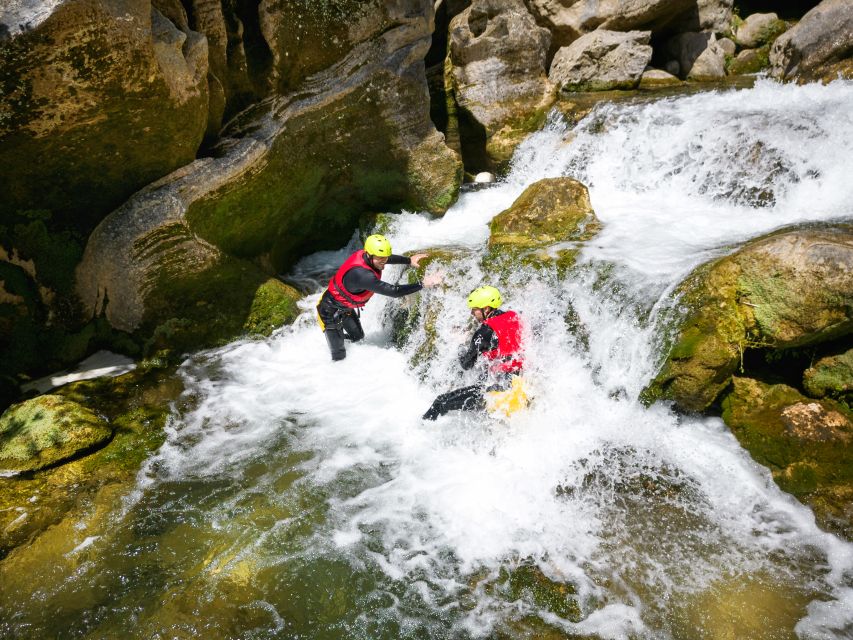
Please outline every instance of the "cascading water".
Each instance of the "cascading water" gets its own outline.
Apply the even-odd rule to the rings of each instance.
[[[572,130],[556,116],[519,148],[507,179],[489,189],[464,194],[442,220],[414,213],[397,216],[388,232],[396,252],[451,246],[456,257],[444,273],[446,289],[425,291],[419,302],[422,318],[399,348],[391,344],[392,318],[402,302],[373,298],[362,319],[368,337],[333,365],[312,311],[326,277],[351,249],[315,255],[301,262],[291,278],[318,283],[299,320],[267,340],[241,342],[191,358],[182,368],[188,391],[171,418],[165,445],[144,465],[133,493],[100,525],[80,522],[79,543],[58,564],[31,577],[36,591],[0,596],[6,634],[34,637],[61,631],[68,637],[494,638],[853,638],[853,546],[817,529],[811,512],[775,486],[768,471],[753,462],[718,419],[678,416],[662,405],[644,408],[636,399],[657,368],[668,294],[692,268],[756,235],[793,223],[850,218],[853,213],[853,82],[795,87],[760,80],[754,89],[667,99],[643,104],[601,106]],[[604,230],[583,248],[577,266],[566,277],[520,268],[501,282],[506,307],[520,310],[527,320],[528,374],[536,398],[532,406],[506,423],[472,414],[451,414],[429,424],[419,419],[435,395],[468,381],[454,358],[472,330],[464,299],[472,288],[495,276],[482,265],[489,220],[536,180],[565,174],[586,183]]]

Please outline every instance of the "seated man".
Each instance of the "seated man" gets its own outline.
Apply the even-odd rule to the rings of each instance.
[[[519,315],[514,311],[500,309],[502,302],[501,293],[492,286],[483,286],[474,290],[469,296],[467,302],[475,318],[482,323],[472,337],[469,347],[460,357],[460,363],[463,369],[471,369],[481,355],[489,362],[487,379],[483,383],[456,389],[438,396],[422,419],[434,420],[452,410],[483,410],[487,407],[486,394],[490,392],[505,391],[513,387],[513,380],[521,374],[523,366],[522,347],[522,328]]]
[[[364,334],[359,317],[361,309],[375,293],[396,298],[419,291],[424,287],[430,287],[440,283],[440,275],[425,278],[423,283],[393,285],[381,281],[382,272],[386,264],[405,264],[418,267],[421,260],[428,256],[424,253],[416,254],[410,258],[392,254],[390,242],[383,236],[376,234],[367,237],[363,250],[356,251],[344,262],[331,279],[317,306],[317,311],[321,328],[324,332],[334,362],[346,358],[345,338],[354,342],[363,339]]]

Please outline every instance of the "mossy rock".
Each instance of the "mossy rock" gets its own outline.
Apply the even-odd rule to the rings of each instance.
[[[537,269],[546,266],[555,266],[562,274],[573,265],[581,243],[587,241],[599,232],[601,225],[592,208],[587,187],[570,177],[543,179],[529,186],[513,203],[510,207],[493,218],[490,224],[489,252],[484,260],[484,269],[501,272],[520,264]]]
[[[127,491],[132,486],[141,465],[165,440],[164,428],[172,402],[177,400],[184,387],[174,368],[139,368],[116,378],[97,378],[69,384],[54,392],[67,404],[85,407],[88,412],[105,417],[114,434],[108,443],[87,455],[34,472],[10,477],[0,477],[0,557],[62,520],[77,507],[87,509],[91,498],[105,485],[112,485],[119,491]]]
[[[803,383],[805,389],[808,394],[817,398],[832,397],[849,403],[853,394],[853,348],[840,355],[822,358],[811,367],[804,372]]]
[[[848,495],[853,487],[853,415],[845,406],[827,399],[815,400],[805,397],[795,389],[783,384],[770,385],[748,378],[734,377],[732,389],[722,401],[723,418],[743,447],[747,449],[756,461],[770,468],[774,479],[780,487],[815,508],[817,518],[825,527],[848,536],[853,532],[853,519],[840,524],[834,513],[843,512],[846,506],[834,502],[833,496]]]
[[[12,406],[0,418],[0,471],[30,471],[40,469],[68,459],[105,442],[112,436],[112,430],[108,423],[85,406],[57,395],[42,395]]]
[[[741,75],[757,73],[769,67],[769,55],[770,45],[766,45],[760,48],[741,51],[736,57],[727,60],[726,70],[729,75]]]
[[[742,363],[744,352],[749,349],[763,350],[772,355],[790,349],[832,341],[853,332],[853,234],[847,224],[821,229],[806,229],[774,233],[749,243],[735,253],[698,268],[677,290],[684,311],[676,327],[660,372],[643,392],[644,401],[651,402],[661,398],[673,400],[682,410],[705,411],[728,384],[731,377]]]

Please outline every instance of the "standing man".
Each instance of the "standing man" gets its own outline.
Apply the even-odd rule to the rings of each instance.
[[[482,323],[472,337],[469,347],[460,357],[460,364],[465,371],[473,367],[480,355],[488,362],[488,373],[486,379],[479,384],[457,389],[438,396],[422,418],[426,420],[434,420],[452,410],[484,410],[487,406],[487,394],[513,390],[519,394],[517,403],[526,403],[526,397],[519,383],[523,367],[521,319],[515,311],[500,309],[502,298],[500,292],[493,286],[480,286],[469,295],[467,302],[473,316]]]
[[[375,293],[395,298],[414,293],[425,287],[434,286],[440,282],[440,277],[436,275],[424,279],[423,283],[393,285],[381,281],[382,272],[386,264],[404,264],[418,267],[421,260],[428,255],[424,253],[415,254],[411,258],[392,254],[390,242],[383,235],[373,234],[366,239],[363,250],[356,251],[344,262],[331,279],[317,306],[320,324],[330,349],[333,362],[346,358],[345,338],[355,342],[363,339],[364,333],[359,318],[361,309]]]

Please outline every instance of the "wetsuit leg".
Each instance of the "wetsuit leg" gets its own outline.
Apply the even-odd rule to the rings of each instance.
[[[355,312],[345,312],[342,318],[342,326],[345,337],[354,342],[361,340],[365,335],[359,318]]]
[[[330,304],[328,304],[324,295],[317,307],[317,311],[322,323],[324,334],[331,353],[332,360],[337,361],[345,359],[346,355],[344,330],[341,315],[341,311]]]
[[[423,415],[423,419],[428,420],[435,420],[440,416],[452,410],[482,410],[486,408],[482,385],[474,385],[450,391],[437,397],[427,412]]]

